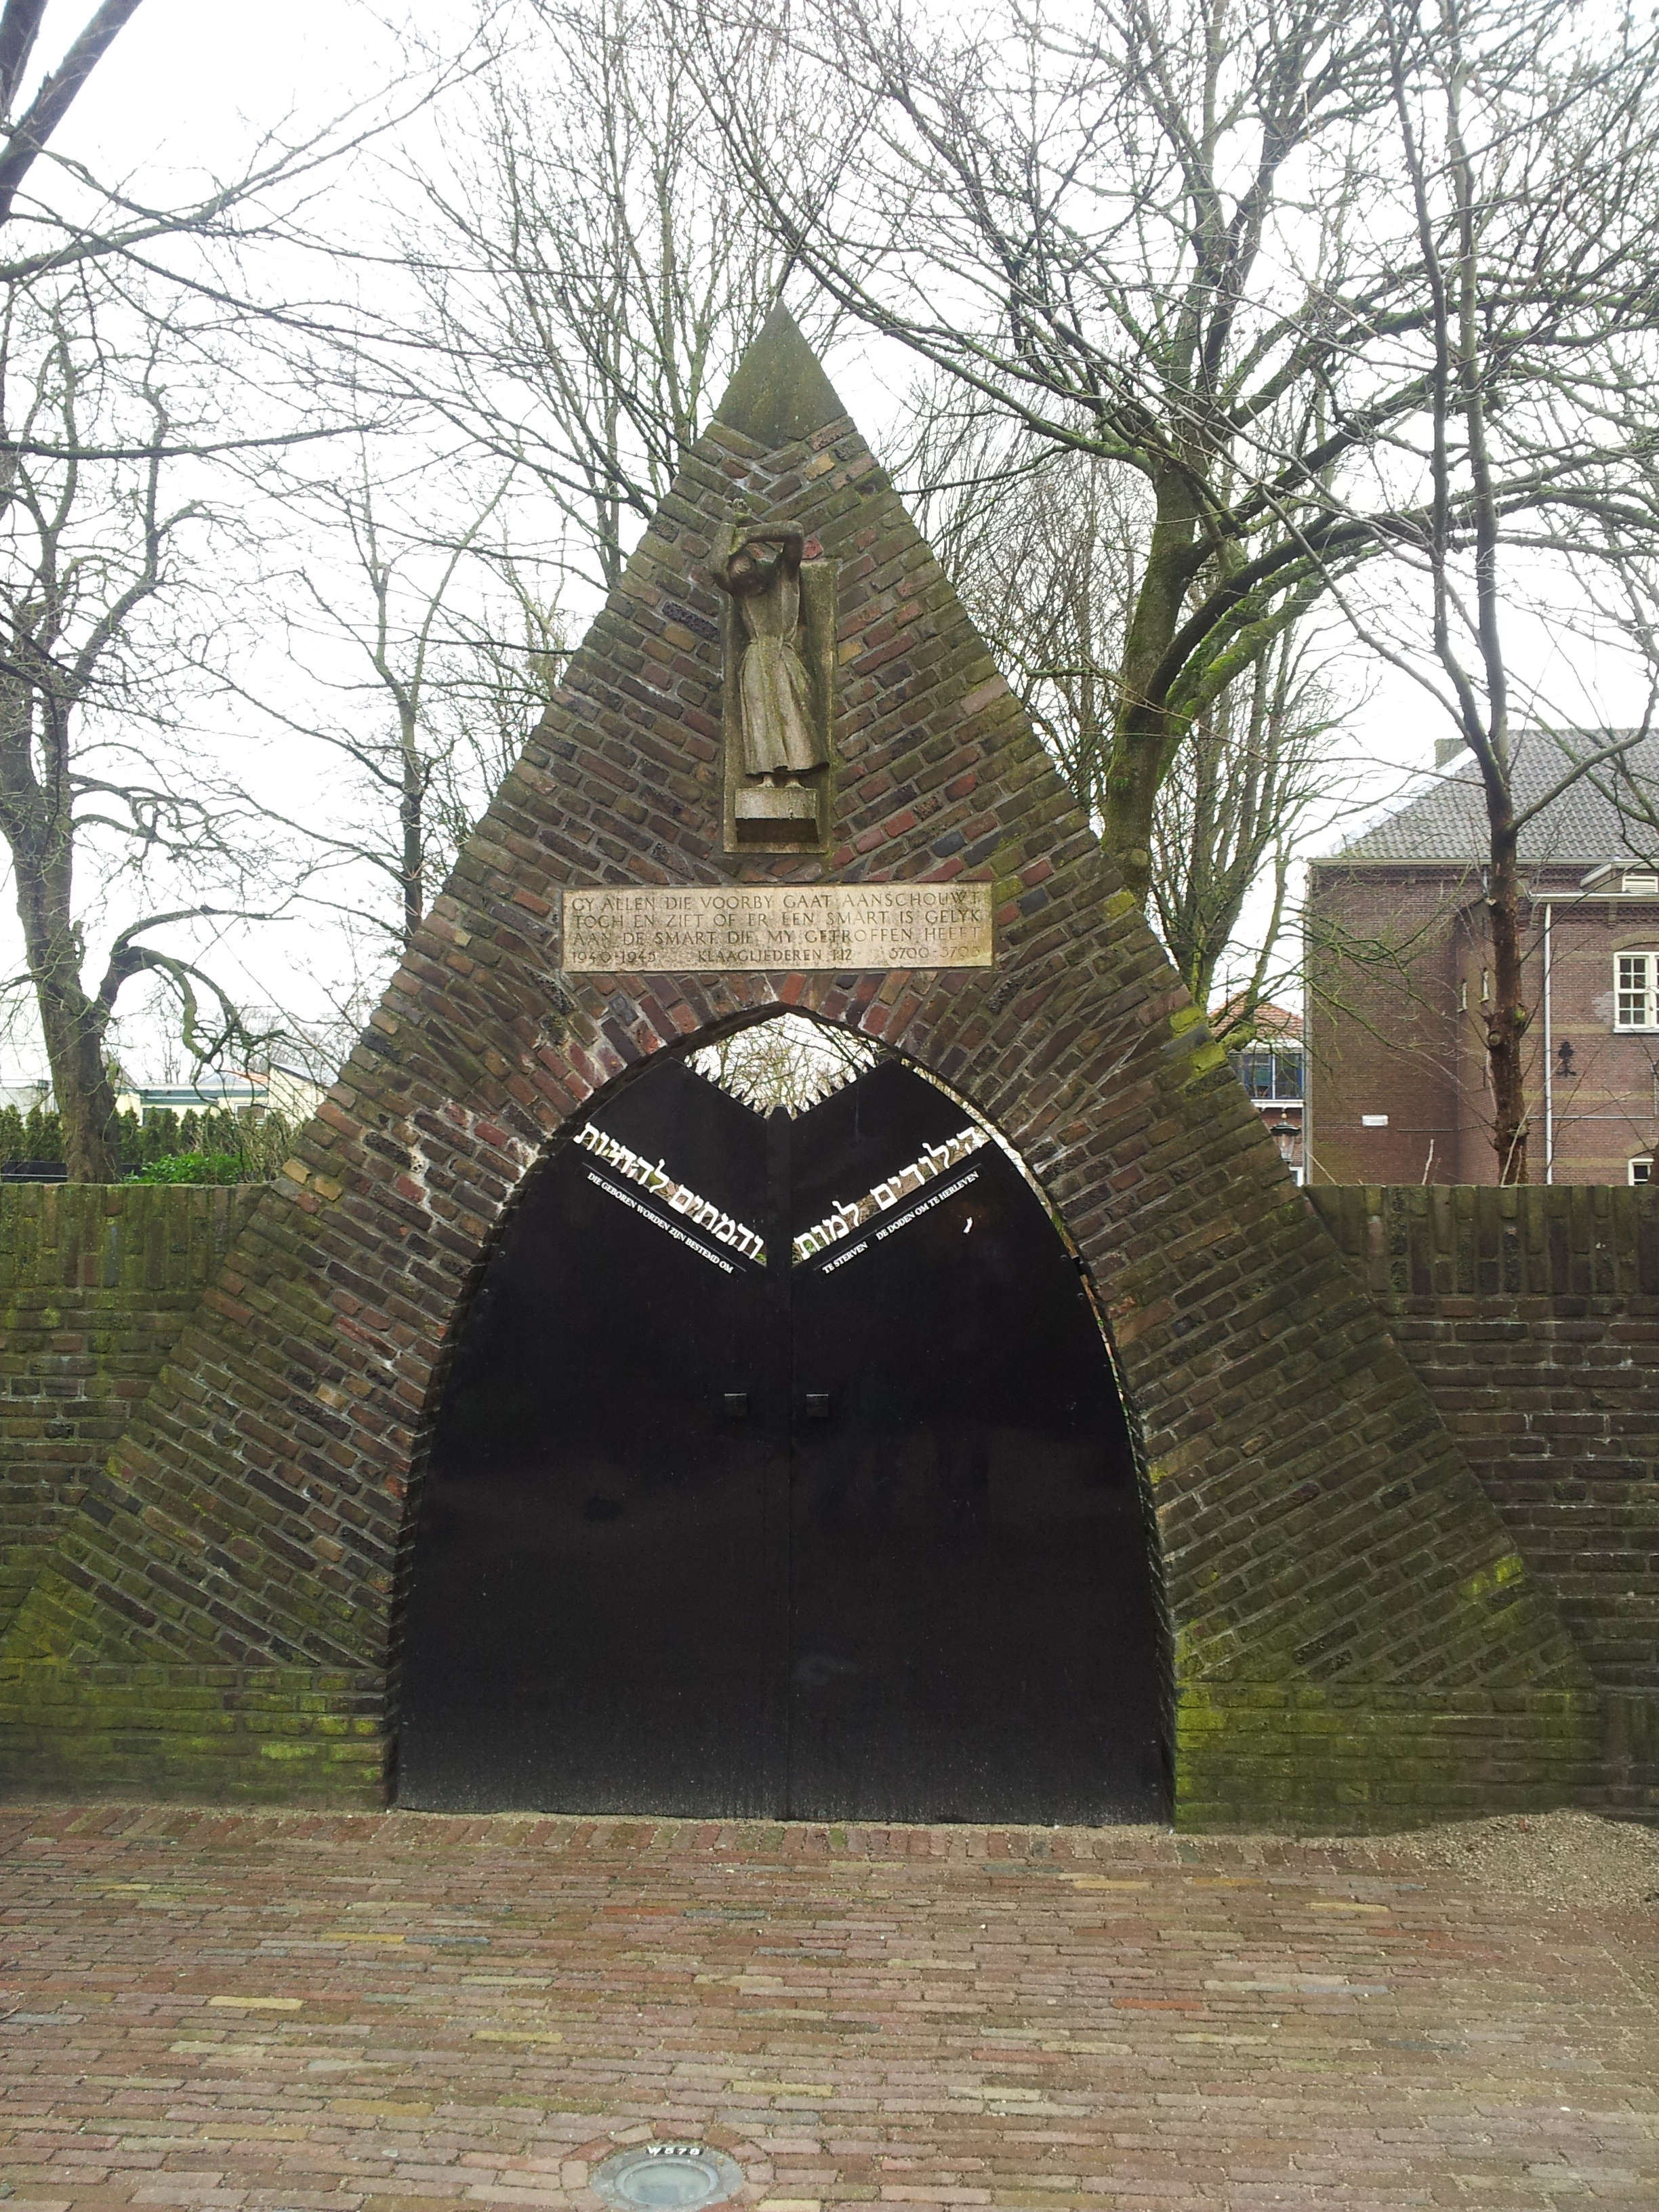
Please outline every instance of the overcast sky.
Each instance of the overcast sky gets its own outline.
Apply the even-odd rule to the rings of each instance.
[[[101,179],[233,169],[258,133],[273,129],[297,137],[395,82],[401,62],[400,33],[453,48],[471,17],[465,0],[422,0],[381,13],[357,0],[283,0],[280,6],[234,4],[234,0],[146,0],[77,103],[56,148],[85,161]],[[1448,725],[1408,679],[1364,666],[1356,653],[1350,665],[1355,707],[1346,747],[1370,767],[1373,794],[1398,792],[1405,770],[1426,764]],[[304,998],[295,973],[330,957],[325,934],[301,927],[222,951],[251,996],[291,1006]],[[880,437],[883,410],[907,380],[903,365],[854,343],[843,348],[830,364],[840,390],[868,434]],[[328,219],[349,234],[371,222],[383,184],[372,155],[331,185]],[[1564,714],[1610,719],[1630,711],[1630,693],[1613,687],[1600,697],[1570,682],[1568,664],[1546,652],[1534,672],[1551,678]],[[53,59],[84,21],[90,0],[58,0],[49,15],[37,60]],[[164,1072],[157,1033],[130,1019],[122,1045],[139,1073],[155,1080]],[[22,1042],[0,1049],[0,1081],[40,1073],[39,1051]],[[292,776],[292,761],[267,752],[261,774]]]
[[[234,161],[251,133],[278,125],[289,114],[319,118],[337,110],[355,89],[389,77],[397,67],[397,25],[453,26],[462,11],[453,0],[431,0],[422,9],[386,11],[386,21],[355,0],[280,0],[280,4],[250,4],[250,0],[145,0],[82,94],[54,145],[88,158],[105,171],[122,171],[152,161],[171,165]],[[46,16],[36,59],[60,52],[89,14],[88,0],[55,0]]]

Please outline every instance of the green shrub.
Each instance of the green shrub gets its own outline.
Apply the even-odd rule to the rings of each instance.
[[[240,1155],[222,1152],[208,1153],[192,1152],[178,1153],[149,1161],[137,1170],[130,1180],[144,1183],[223,1185],[236,1184],[244,1179],[244,1160]]]
[[[55,1110],[47,1110],[37,1106],[30,1110],[23,1123],[22,1151],[19,1157],[31,1161],[51,1162],[61,1161],[64,1158],[63,1139],[60,1117]]]
[[[183,1114],[163,1108],[147,1109],[142,1116],[129,1110],[117,1116],[118,1157],[131,1179],[146,1182],[220,1184],[271,1179],[292,1151],[292,1129],[282,1116],[271,1114],[255,1122],[230,1110],[191,1109]],[[56,1112],[33,1107],[25,1118],[15,1107],[0,1108],[0,1163],[59,1161],[64,1158],[61,1119]]]

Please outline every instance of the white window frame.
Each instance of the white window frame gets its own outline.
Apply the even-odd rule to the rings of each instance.
[[[1304,1103],[1306,1080],[1305,1049],[1302,1041],[1258,1037],[1236,1052],[1235,1071],[1254,1104],[1262,1110],[1278,1106],[1300,1106]],[[1269,1054],[1273,1087],[1267,1094],[1251,1090],[1246,1079],[1244,1063],[1254,1052]],[[1295,1093],[1282,1092],[1279,1087],[1280,1064],[1293,1058],[1298,1062],[1298,1088]]]
[[[1627,896],[1659,896],[1659,874],[1653,870],[1623,870],[1621,876],[1621,892]]]
[[[1616,1033],[1643,1033],[1659,1030],[1659,951],[1623,951],[1613,957],[1613,1029]]]
[[[1653,1156],[1650,1154],[1631,1158],[1627,1163],[1627,1182],[1637,1187],[1646,1187],[1652,1182]]]
[[[1279,1039],[1273,1042],[1273,1099],[1261,1103],[1285,1105],[1299,1105],[1304,1101],[1306,1086],[1304,1047],[1300,1040]],[[1287,1065],[1293,1059],[1297,1065],[1297,1087],[1294,1094],[1281,1091],[1279,1086],[1281,1064]]]

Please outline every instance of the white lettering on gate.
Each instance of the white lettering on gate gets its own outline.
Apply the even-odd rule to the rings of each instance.
[[[635,1200],[632,1195],[590,1169],[586,1171],[588,1182],[645,1218],[728,1274],[737,1273],[730,1261]]]
[[[895,1176],[874,1187],[865,1197],[852,1204],[838,1203],[832,1211],[793,1242],[793,1260],[798,1265],[808,1261],[879,1213],[888,1210],[989,1141],[988,1131],[970,1123],[943,1144],[927,1146],[921,1155]],[[829,1264],[838,1267],[850,1253]]]
[[[722,1243],[764,1265],[766,1244],[759,1232],[731,1217],[711,1201],[667,1177],[660,1161],[653,1165],[590,1121],[577,1132],[575,1141],[681,1215],[687,1217]]]

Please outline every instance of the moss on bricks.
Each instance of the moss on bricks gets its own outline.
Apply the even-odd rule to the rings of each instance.
[[[340,1680],[331,1698],[322,1698],[317,1675],[309,1669],[229,1670],[228,1681],[207,1670],[78,1668],[48,1660],[0,1666],[0,1802],[56,1797],[94,1800],[115,1796],[246,1804],[315,1804],[343,1808],[380,1807],[386,1802],[387,1747],[379,1715],[359,1710],[378,1685]]]
[[[1231,1683],[1189,1687],[1177,1694],[1176,1825],[1185,1831],[1257,1828],[1330,1832],[1389,1830],[1479,1814],[1538,1811],[1577,1802],[1596,1761],[1601,1724],[1595,1697],[1574,1692],[1526,1692],[1499,1699],[1468,1692],[1449,1696],[1367,1684],[1343,1688]]]

